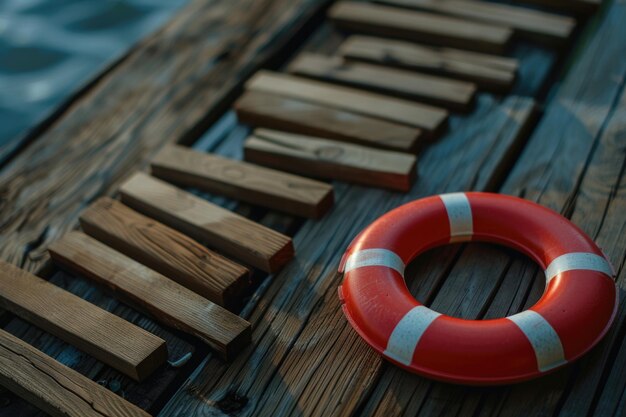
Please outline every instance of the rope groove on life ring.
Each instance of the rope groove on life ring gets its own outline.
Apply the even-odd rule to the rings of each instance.
[[[534,203],[514,197],[485,193],[453,193],[421,199],[400,207],[381,217],[357,236],[344,255],[339,270],[345,275],[339,294],[345,315],[358,333],[376,350],[389,360],[411,371],[445,381],[473,384],[496,384],[523,381],[560,367],[584,354],[603,337],[615,317],[617,298],[613,269],[595,243],[573,224],[555,212]],[[546,277],[546,290],[540,300],[528,310],[504,318],[491,320],[465,320],[444,315],[429,309],[411,296],[404,281],[404,267],[418,254],[430,248],[449,243],[474,240],[500,243],[522,251],[543,267]]]

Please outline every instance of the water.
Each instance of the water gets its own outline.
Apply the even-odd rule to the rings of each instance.
[[[108,64],[118,57],[137,41],[162,25],[186,0],[0,0],[0,149],[11,147],[16,139],[24,135],[74,92],[87,82]]]

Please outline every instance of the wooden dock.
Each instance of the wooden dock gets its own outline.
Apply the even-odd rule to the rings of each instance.
[[[454,79],[435,93],[417,90],[411,97],[428,100],[389,110],[403,86],[382,82],[361,94],[385,98],[378,107],[348,100],[379,58],[376,44],[358,48],[368,38],[350,39],[325,17],[333,2],[326,0],[192,0],[162,30],[143,40],[16,147],[17,151],[0,166],[1,220],[0,259],[46,279],[79,306],[77,296],[136,325],[128,329],[146,338],[143,356],[160,357],[162,365],[147,377],[135,368],[143,357],[125,358],[123,351],[110,358],[84,340],[69,339],[62,331],[43,331],[27,315],[16,314],[11,300],[2,303],[0,339],[2,364],[19,367],[19,376],[0,371],[0,384],[12,391],[0,392],[0,417],[37,416],[61,414],[66,406],[58,397],[78,386],[93,389],[90,379],[107,388],[102,415],[132,415],[187,416],[432,416],[626,416],[626,186],[624,168],[626,161],[626,4],[625,0],[523,1],[568,9],[579,23],[571,30],[571,18],[556,19],[564,29],[546,45],[495,26],[489,41],[478,39],[472,50],[506,50],[508,59],[497,62],[444,49],[429,50],[393,43],[394,67],[426,68],[424,72],[441,74],[441,66]],[[564,214],[593,238],[615,266],[620,299],[617,319],[605,339],[581,360],[531,382],[499,387],[465,387],[436,382],[406,372],[386,362],[362,341],[343,316],[336,290],[343,278],[336,271],[344,250],[357,233],[379,216],[405,202],[429,195],[466,190],[492,191],[524,197]],[[419,257],[406,270],[411,293],[438,312],[470,319],[503,317],[532,306],[544,292],[545,274],[529,258],[503,247],[476,243],[444,246]],[[245,184],[167,160],[177,144],[226,158],[242,159],[252,128],[237,121],[235,109],[249,122],[263,128],[294,130],[339,139],[354,147],[375,146],[390,154],[419,150],[416,161],[387,164],[334,159],[332,167],[350,181],[367,171],[369,183],[359,185],[340,181],[308,180],[303,185],[317,190],[305,196],[262,184],[251,190]],[[288,117],[263,105],[290,108],[288,100],[270,96],[265,86],[276,82],[288,90],[293,72],[306,73],[297,92],[314,96],[306,110],[328,122],[320,128],[301,116]],[[340,74],[327,59],[310,66],[301,59],[340,53],[362,63]],[[167,256],[169,248],[190,259],[200,256],[227,270],[194,275],[194,265]],[[358,114],[359,125],[372,126],[361,135],[331,122],[349,110]],[[309,168],[306,155],[280,154],[256,144],[267,159],[297,161],[301,173]],[[84,231],[115,248],[126,248],[128,256],[96,256],[112,250],[75,230],[82,220]],[[59,363],[77,371],[53,390],[40,388],[66,371]],[[148,188],[133,183],[151,171],[185,190],[152,178]],[[392,174],[398,191],[372,187],[371,178],[388,180]],[[332,77],[341,78],[331,95],[315,86]],[[388,132],[397,126],[398,135],[378,144],[372,131]],[[77,407],[99,406],[79,390],[74,401]],[[522,34],[558,30],[549,24],[537,29],[523,26]],[[155,292],[133,277],[141,276],[161,284]],[[259,204],[235,200],[252,192],[260,193]],[[78,256],[93,258],[94,270],[79,267]],[[223,229],[210,226],[225,210],[229,212]],[[98,221],[107,214],[118,227],[108,230]],[[459,103],[449,91],[460,86],[467,94]],[[264,180],[278,174],[262,169],[251,174]],[[147,247],[140,242],[152,233],[160,244]],[[138,233],[127,232],[129,216],[136,219]],[[51,261],[48,247],[68,269],[61,269]],[[460,29],[453,47],[469,42]],[[354,29],[353,13],[338,22]],[[19,391],[31,374],[35,388]],[[74,319],[98,321],[75,310]],[[121,200],[133,209],[113,206],[121,191]],[[421,38],[430,27],[410,33]],[[153,230],[150,217],[164,224]],[[92,337],[103,337],[105,324]],[[118,396],[134,405],[127,409]]]

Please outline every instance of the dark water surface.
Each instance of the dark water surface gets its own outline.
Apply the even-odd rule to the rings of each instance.
[[[12,139],[22,136],[91,78],[140,39],[160,27],[186,0],[0,0],[0,148],[10,144]]]

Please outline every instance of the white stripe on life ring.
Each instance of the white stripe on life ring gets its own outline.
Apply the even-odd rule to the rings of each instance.
[[[563,347],[559,336],[552,326],[538,313],[532,310],[527,310],[506,318],[515,323],[526,336],[533,348],[536,356],[538,368],[542,373],[566,363]]]
[[[440,314],[422,305],[413,308],[400,320],[394,329],[388,341],[387,346],[383,354],[392,359],[407,366],[411,364],[414,352],[417,345],[423,334],[430,325]]]
[[[404,271],[405,265],[401,258],[395,253],[387,249],[378,248],[374,249],[368,249],[357,251],[350,255],[345,264],[344,269],[344,274],[351,270],[367,266],[385,266],[395,270],[404,276]]]
[[[612,267],[608,261],[602,256],[592,253],[578,252],[576,253],[568,253],[555,258],[545,270],[546,279],[548,283],[556,276],[563,272],[573,270],[586,270],[597,271],[605,274],[612,278],[615,275]]]
[[[473,220],[471,208],[469,201],[465,193],[450,193],[448,194],[442,194],[439,196],[444,203],[448,216],[450,228],[450,243],[471,240],[471,236],[473,235]]]

